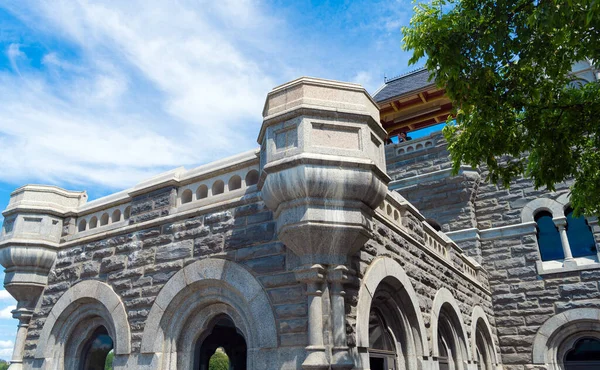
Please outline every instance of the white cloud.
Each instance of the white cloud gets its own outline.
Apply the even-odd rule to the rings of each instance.
[[[4,290],[0,290],[0,300],[14,300],[14,298],[7,292],[9,291]]]
[[[260,3],[246,0],[230,0],[224,3],[191,1],[171,2],[154,1],[101,3],[95,2],[23,2],[5,5],[29,26],[46,33],[55,32],[73,42],[81,51],[81,60],[73,61],[61,56],[61,50],[48,52],[41,61],[49,73],[45,75],[33,70],[26,71],[27,57],[16,43],[9,50],[21,75],[0,73],[0,165],[3,169],[0,180],[18,182],[31,179],[57,183],[97,183],[108,186],[124,187],[152,174],[181,165],[191,166],[255,147],[265,95],[276,84],[274,78],[263,70],[260,64],[265,55],[255,55],[259,50],[251,45],[269,44],[269,25],[277,24],[277,19],[267,19]]]
[[[2,309],[0,309],[0,319],[12,319],[12,315],[11,311],[15,310],[16,308],[16,306],[9,306]]]
[[[12,354],[14,345],[13,341],[9,340],[0,340],[0,358],[4,358],[9,359]]]

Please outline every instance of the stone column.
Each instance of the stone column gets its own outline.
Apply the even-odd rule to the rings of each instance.
[[[303,369],[329,369],[329,364],[325,352],[323,336],[323,330],[322,285],[325,279],[324,270],[323,266],[316,264],[311,266],[306,266],[300,269],[296,273],[297,280],[307,283],[308,329],[308,345],[306,348],[308,354],[302,365]]]
[[[12,310],[13,318],[19,320],[18,329],[10,365],[9,370],[20,370],[23,368],[22,364],[23,360],[23,356],[26,338],[30,321],[32,317],[33,311],[25,309]]]
[[[554,218],[553,220],[558,229],[559,233],[564,254],[564,266],[571,265],[575,265],[572,255],[568,239],[566,230],[567,222],[566,217],[561,217],[559,218]]]
[[[347,345],[345,311],[345,305],[343,284],[348,281],[348,268],[342,264],[330,269],[328,273],[328,279],[331,285],[331,307],[333,330],[333,342],[331,366],[334,369],[353,369],[354,363],[349,353],[349,349]]]

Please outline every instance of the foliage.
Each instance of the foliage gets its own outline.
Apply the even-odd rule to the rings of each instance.
[[[4,360],[0,360],[0,370],[7,370],[9,366],[9,363],[8,362]]]
[[[225,353],[218,350],[213,354],[209,362],[209,370],[228,370],[229,368],[229,361],[228,357]]]
[[[114,352],[111,350],[108,354],[106,358],[104,370],[112,370],[113,368]]]
[[[434,0],[417,4],[410,26],[403,29],[405,50],[413,50],[412,64],[426,56],[426,68],[435,75],[437,84],[446,88],[448,96],[454,101],[456,124],[447,126],[444,130],[456,173],[461,163],[487,166],[491,182],[501,182],[506,186],[518,175],[530,176],[536,188],[546,186],[549,190],[568,179],[573,178],[571,201],[576,213],[600,214],[600,125],[597,120],[600,112],[600,82],[593,82],[582,86],[574,81],[570,72],[574,62],[586,60],[600,61],[600,1],[592,0]]]

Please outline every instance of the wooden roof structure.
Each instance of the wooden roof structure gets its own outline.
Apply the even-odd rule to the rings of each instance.
[[[434,81],[429,81],[430,75],[426,69],[420,69],[392,79],[386,80],[384,86],[375,93],[374,99],[379,106],[381,123],[390,136],[403,132],[412,131],[445,122],[452,111],[452,101],[447,97],[445,89],[437,87]]]

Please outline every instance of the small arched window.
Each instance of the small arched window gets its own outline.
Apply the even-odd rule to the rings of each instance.
[[[198,187],[197,192],[197,199],[203,199],[208,197],[208,188],[206,185],[202,185]]]
[[[109,221],[109,217],[108,213],[104,213],[101,217],[100,221],[100,225],[102,226],[107,225]]]
[[[130,218],[131,208],[129,205],[128,208],[127,206],[124,212],[124,219],[127,220]]]
[[[241,177],[237,175],[233,175],[235,176],[231,177],[228,183],[228,185],[229,191],[236,190],[241,188]]]
[[[573,210],[569,208],[566,210],[565,214],[567,221],[567,235],[573,258],[586,256],[596,255],[596,245],[594,237],[590,228],[584,216],[574,217]]]
[[[192,202],[192,196],[193,194],[191,190],[189,189],[187,189],[183,191],[181,197],[181,204],[184,204]]]
[[[85,219],[84,219],[79,222],[78,231],[81,232],[86,230],[86,228],[87,224]]]
[[[257,170],[252,170],[248,172],[245,179],[246,185],[247,186],[255,185],[257,184],[259,179],[259,175]]]
[[[121,219],[121,211],[118,209],[117,209],[113,212],[112,217],[112,222],[119,222]]]
[[[553,218],[551,213],[546,211],[540,211],[535,216],[535,220],[537,224],[537,238],[542,261],[546,261],[564,259],[564,254],[559,233],[554,223]]]
[[[221,180],[219,180],[215,182],[212,187],[212,195],[216,195],[221,194],[224,192],[224,182]]]
[[[93,229],[97,227],[98,223],[98,220],[96,216],[95,216],[91,218],[89,224],[89,229]]]
[[[593,369],[598,369],[600,366],[600,340],[597,338],[584,337],[576,341],[574,345],[566,354],[564,360],[565,370]]]

